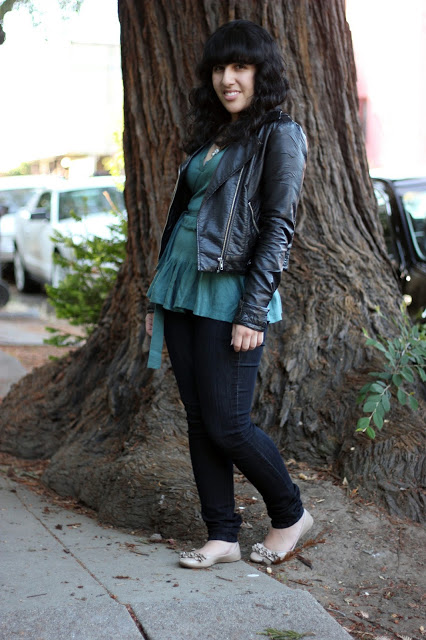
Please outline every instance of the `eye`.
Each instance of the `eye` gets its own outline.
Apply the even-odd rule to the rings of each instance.
[[[223,71],[224,67],[223,65],[215,65],[212,70],[215,74],[216,73]]]
[[[245,69],[247,67],[246,63],[240,62],[238,63],[235,64],[235,65],[237,69]]]

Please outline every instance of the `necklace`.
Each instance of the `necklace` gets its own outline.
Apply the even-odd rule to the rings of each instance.
[[[212,158],[217,154],[219,153],[220,149],[219,147],[215,147],[217,148],[212,152],[211,157]]]

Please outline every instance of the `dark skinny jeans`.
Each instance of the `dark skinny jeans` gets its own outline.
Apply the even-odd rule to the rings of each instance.
[[[273,528],[286,528],[298,521],[303,513],[299,489],[291,480],[277,447],[266,433],[252,423],[250,413],[258,368],[264,345],[250,351],[236,353],[230,344],[232,324],[194,315],[190,312],[180,313],[165,311],[165,339],[181,397],[187,413],[190,452],[195,479],[200,498],[202,517],[208,529],[208,538],[236,542],[242,517],[235,513],[233,463],[262,494]]]

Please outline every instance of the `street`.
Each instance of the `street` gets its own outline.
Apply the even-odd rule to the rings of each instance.
[[[13,284],[9,283],[10,289],[10,301],[0,311],[0,345],[17,345],[36,346],[44,344],[44,340],[52,335],[46,330],[46,326],[52,327],[73,333],[79,333],[78,329],[70,325],[66,320],[56,318],[54,309],[50,303],[45,293],[20,293]]]
[[[6,306],[0,309],[0,398],[4,397],[12,385],[30,370],[47,362],[50,356],[60,356],[66,354],[66,349],[43,344],[45,339],[52,336],[46,329],[47,326],[60,329],[66,332],[77,333],[76,328],[70,326],[66,320],[57,319],[53,308],[44,293],[23,294],[18,292],[15,286],[10,283],[10,299]]]

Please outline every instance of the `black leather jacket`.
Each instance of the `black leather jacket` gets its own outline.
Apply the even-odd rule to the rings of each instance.
[[[307,153],[306,138],[300,126],[280,110],[272,110],[257,134],[245,145],[234,143],[227,148],[210,181],[197,217],[198,271],[221,271],[245,274],[245,291],[233,322],[261,331],[266,327],[268,306],[274,292],[279,284],[282,271],[288,269],[288,262],[295,226],[296,210],[302,186]],[[178,177],[161,243],[160,258],[174,227],[182,212],[186,210],[191,194],[186,185],[186,170],[197,149],[180,167]]]

